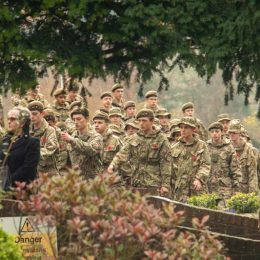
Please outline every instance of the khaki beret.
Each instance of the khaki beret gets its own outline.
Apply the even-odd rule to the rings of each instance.
[[[53,93],[54,97],[56,97],[63,94],[66,95],[67,93],[65,89],[61,88],[58,89],[54,91],[56,92]]]
[[[117,89],[118,89],[122,88],[123,90],[123,86],[121,84],[117,83],[116,84],[112,86],[111,91],[113,92]]]
[[[194,108],[194,104],[191,102],[189,102],[182,105],[182,109],[183,113],[186,109],[190,108]]]
[[[122,117],[121,109],[116,107],[112,107],[109,112],[109,116],[117,115],[118,116]]]
[[[193,128],[196,128],[196,125],[195,120],[191,117],[182,117],[178,125],[179,126],[182,124],[187,125]]]
[[[157,91],[152,90],[147,92],[146,91],[145,97],[146,99],[150,97],[158,97],[158,95]]]
[[[209,125],[208,130],[210,131],[212,129],[221,129],[219,130],[223,131],[223,125],[219,122],[213,122],[213,123]]]
[[[39,101],[33,101],[28,104],[28,109],[31,111],[40,111],[40,112],[44,110],[44,108],[43,104]]]
[[[105,97],[109,97],[113,98],[112,93],[108,91],[101,93],[100,98],[101,99],[103,99]]]
[[[171,118],[171,114],[169,113],[167,109],[163,108],[161,108],[157,111],[156,116],[156,117],[165,116],[169,117],[170,118]]]
[[[71,110],[75,108],[76,107],[80,108],[82,105],[82,101],[78,101],[80,100],[76,101],[73,101],[69,106],[69,110]]]
[[[154,118],[154,112],[150,109],[142,109],[137,113],[136,118],[137,119],[138,119],[142,117],[146,117],[155,119]]]
[[[134,101],[128,101],[126,102],[125,102],[124,106],[124,110],[125,110],[130,107],[136,107],[136,105]]]
[[[109,119],[108,114],[100,111],[96,111],[94,115],[92,120],[94,121],[95,119],[106,120],[104,121],[109,121]]]
[[[231,121],[230,116],[227,114],[221,114],[217,116],[218,120],[218,122],[220,122],[224,120]]]
[[[125,128],[124,126],[125,131],[128,126],[132,126],[134,128],[139,129],[139,125],[137,120],[134,118],[132,118],[130,119],[125,122]]]
[[[242,131],[242,127],[240,123],[234,123],[230,125],[228,131],[228,133],[236,133],[240,134]]]

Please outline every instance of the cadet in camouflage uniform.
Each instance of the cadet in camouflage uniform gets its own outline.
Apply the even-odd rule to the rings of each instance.
[[[113,159],[116,153],[120,150],[121,144],[119,137],[115,136],[109,128],[109,119],[107,114],[97,111],[93,117],[94,127],[96,132],[102,135],[103,139],[103,144],[102,159],[104,170],[106,170]]]
[[[220,122],[223,126],[223,135],[224,137],[229,139],[229,136],[228,131],[231,120],[229,115],[227,114],[221,114],[219,115],[218,116],[218,122]]]
[[[79,170],[82,175],[87,179],[94,178],[97,174],[102,172],[103,169],[101,157],[102,156],[103,144],[102,136],[94,131],[89,129],[88,125],[89,111],[85,108],[80,108],[75,110],[71,114],[72,119],[75,123],[76,130],[71,136],[66,132],[61,132],[61,139],[68,143],[68,149],[71,162],[73,170]]]
[[[111,92],[103,92],[100,97],[101,101],[101,107],[102,108],[98,109],[106,112],[109,113],[109,112],[112,107],[112,101],[113,97]]]
[[[238,159],[235,152],[234,148],[229,140],[223,137],[223,127],[221,123],[215,122],[210,125],[208,129],[210,133],[211,139],[207,141],[208,147],[210,152],[211,162],[211,168],[210,175],[208,183],[209,192],[218,194],[220,198],[227,199],[231,197],[234,193],[234,191],[239,192],[239,184],[241,180],[241,171]]]
[[[79,93],[79,85],[75,82],[71,82],[71,84],[69,84],[68,89],[67,88],[68,92],[68,93],[66,97],[66,102],[69,106],[70,105],[74,102],[77,101],[82,102],[83,99],[82,98],[78,93]]]
[[[122,85],[118,83],[114,85],[111,90],[112,92],[113,97],[112,104],[113,107],[117,107],[120,108],[122,113],[123,113],[124,109],[124,102],[125,102],[123,98],[124,93],[124,89]]]
[[[69,106],[66,102],[66,97],[67,93],[66,90],[59,88],[61,89],[57,89],[54,93],[55,100],[53,105],[52,106],[52,110],[54,111],[55,115],[56,118],[58,122],[65,122],[68,117],[69,119]]]
[[[124,138],[125,134],[124,129],[124,124],[122,120],[122,114],[120,108],[114,107],[110,110],[109,115],[110,124],[109,127],[115,135],[120,137],[121,139]]]
[[[68,133],[71,134],[76,130],[74,121],[73,121],[71,117],[69,117],[65,120],[66,128]],[[78,109],[82,107],[82,102],[80,101],[75,101],[71,103],[69,107],[69,113],[71,113],[74,109]]]
[[[36,85],[27,91],[27,93],[22,100],[15,101],[19,103],[17,104],[26,107],[28,107],[29,103],[31,103],[33,101],[39,101],[43,104],[44,108],[44,109],[50,106],[49,105],[48,101],[45,98],[43,94],[40,93],[40,84]]]
[[[59,152],[59,144],[57,138],[56,133],[54,128],[48,125],[48,124],[44,118],[44,107],[42,103],[38,101],[33,101],[29,103],[28,108],[31,112],[32,126],[31,131],[31,135],[39,139],[40,141],[40,161],[38,165],[38,172],[48,173],[50,175],[54,175],[59,173],[57,168],[55,155]]]
[[[170,134],[170,124],[171,114],[167,111],[168,110],[164,108],[160,108],[156,114],[156,117],[159,119],[161,127],[161,131],[165,134],[166,134],[167,138]]]
[[[193,117],[195,121],[196,128],[196,132],[199,136],[201,140],[206,141],[208,140],[208,134],[206,129],[203,124],[201,120],[195,117],[194,116],[194,104],[192,102],[188,102],[188,103],[183,104],[182,108],[183,116],[186,117]]]
[[[49,125],[55,129],[55,131],[59,145],[59,153],[55,153],[55,155],[56,165],[58,169],[60,174],[67,170],[66,169],[68,158],[68,153],[65,141],[61,140],[61,132],[66,131],[66,125],[64,122],[60,122],[56,123],[56,119],[54,113],[51,109],[45,109],[44,112],[44,118],[48,123]]]
[[[172,172],[171,185],[173,197],[174,199],[185,203],[190,196],[199,195],[208,192],[207,184],[210,172],[210,157],[209,152],[207,146],[205,142],[199,139],[195,133],[196,128],[195,121],[192,117],[183,117],[180,122],[179,126],[181,131],[181,137],[178,142],[172,148],[173,163]]]
[[[145,101],[144,108],[149,109],[151,109],[155,114],[156,116],[156,112],[157,113],[159,109],[158,102],[158,95],[157,91],[155,91],[151,90],[151,91],[146,92],[145,97],[146,100]]]
[[[168,192],[171,169],[170,145],[165,135],[161,133],[153,128],[154,114],[152,110],[148,109],[143,109],[138,112],[136,119],[137,118],[139,122],[140,131],[133,135],[131,139],[124,145],[114,158],[109,167],[107,172],[112,173],[119,169],[122,163],[129,162],[132,168],[131,172],[132,180],[131,182],[133,187],[153,189],[155,193],[160,193]]]
[[[240,123],[236,123],[230,124],[229,129],[229,131],[230,139],[235,149],[238,158],[240,163],[242,173],[242,177],[240,185],[240,191],[244,193],[249,193],[253,192],[258,193],[258,185],[257,166],[256,159],[253,152],[252,147],[241,138],[242,127]]]
[[[134,101],[127,101],[126,103],[125,101],[124,108],[124,116],[123,120],[126,121],[132,118],[135,118],[136,114],[136,105]]]

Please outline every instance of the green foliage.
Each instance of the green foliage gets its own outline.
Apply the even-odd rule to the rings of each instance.
[[[58,229],[58,240],[60,244],[59,255],[62,259],[73,259],[77,257],[81,259],[175,259],[225,259],[221,253],[222,245],[216,238],[205,229],[204,224],[207,220],[206,216],[203,220],[193,219],[193,226],[198,232],[191,233],[178,228],[182,220],[182,213],[173,211],[173,205],[167,204],[161,209],[157,209],[152,205],[148,203],[145,197],[124,188],[115,186],[118,180],[117,176],[103,174],[88,182],[77,173],[71,172],[63,176],[55,176],[51,178],[47,175],[42,175],[25,189],[21,183],[16,190],[16,196],[20,199],[19,204],[21,209],[28,214],[33,214],[37,217],[56,225]]]
[[[15,244],[14,240],[11,236],[7,235],[0,227],[0,259],[3,260],[16,260],[23,259],[22,256],[20,248],[17,244]]]
[[[229,198],[231,199],[227,200],[227,204],[228,208],[235,210],[238,213],[254,213],[258,211],[260,207],[260,198],[254,193],[245,194],[241,193],[239,193]]]
[[[194,196],[189,198],[187,202],[191,205],[196,206],[213,209],[217,209],[218,207],[218,196],[215,194],[203,194],[199,196]]]

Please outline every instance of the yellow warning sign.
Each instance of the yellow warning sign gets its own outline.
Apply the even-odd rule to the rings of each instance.
[[[7,217],[5,218],[0,218],[0,226],[8,233],[13,235],[15,243],[19,244],[21,248],[24,259],[40,259],[57,259],[57,237],[56,228],[45,223],[39,223],[35,218],[31,217]]]

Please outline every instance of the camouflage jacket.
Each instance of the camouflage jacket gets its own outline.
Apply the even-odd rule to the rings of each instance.
[[[239,147],[235,147],[236,153],[238,157],[240,164],[242,173],[242,177],[240,185],[240,191],[244,193],[249,193],[254,192],[258,193],[258,187],[257,166],[257,162],[251,145],[247,143],[245,143]]]
[[[69,142],[68,146],[69,154],[73,168],[80,171],[82,175],[86,177],[86,179],[94,178],[96,174],[101,173],[103,168],[102,163],[102,158],[101,158],[103,147],[103,141],[101,135],[93,131],[87,129],[82,135],[76,130],[72,135],[73,139]]]
[[[124,145],[121,149],[116,155],[110,165],[116,170],[124,163],[129,162],[130,166],[131,166],[132,186],[137,187],[143,187],[141,188],[152,187],[159,188],[163,186],[168,188],[170,179],[171,167],[170,145],[167,139],[164,134],[160,133],[160,131],[154,131],[150,134],[146,135],[141,131],[140,131],[132,136]]]
[[[59,145],[59,153],[55,153],[56,163],[58,170],[65,169],[65,168],[67,165],[68,158],[67,143],[61,139],[61,134],[62,132],[60,128],[56,127],[55,128],[56,134]]]
[[[113,97],[112,103],[112,107],[119,107],[120,108],[122,113],[124,112],[124,105],[125,101],[126,100],[122,99],[119,101],[114,98]]]
[[[49,126],[45,119],[43,119],[41,126],[39,129],[34,129],[34,127],[32,127],[31,131],[31,135],[40,139],[40,159],[38,167],[38,171],[41,172],[47,172],[51,174],[56,174],[57,172],[57,167],[55,158],[55,154],[59,152],[59,144],[57,138],[55,129],[53,127]]]
[[[39,101],[43,104],[44,108],[48,108],[49,107],[49,103],[48,102],[45,98],[43,94],[40,93],[35,97],[29,94],[25,95],[23,99],[19,100],[18,99],[18,104],[25,107],[28,107],[28,104],[34,101]]]
[[[260,151],[250,143],[247,143],[252,146],[253,152],[257,162],[257,169],[258,183],[258,187],[260,190]]]
[[[172,146],[172,150],[173,162],[172,171],[171,186],[174,199],[186,202],[187,198],[191,196],[197,195],[208,192],[207,185],[208,180],[210,172],[210,157],[209,152],[207,146],[205,142],[199,139],[195,135],[192,139],[190,143],[187,143],[180,137],[179,142]],[[195,179],[199,180],[202,184],[202,188],[200,191],[196,191],[193,187],[193,183]]]
[[[208,133],[201,120],[197,118],[193,118],[195,119],[195,124],[197,129],[196,131],[199,136],[200,139],[206,142],[208,139]]]
[[[211,168],[210,175],[208,183],[209,190],[211,193],[214,192],[220,195],[220,197],[227,198],[231,197],[234,191],[239,191],[239,185],[242,176],[240,167],[238,159],[236,155],[235,150],[231,143],[229,139],[223,139],[220,144],[214,144],[211,139],[207,142],[210,154],[211,160]]]
[[[75,100],[72,101],[68,99],[68,97],[67,95],[66,102],[68,105],[69,105],[75,101],[81,101],[84,99],[79,95],[77,95],[75,99]]]
[[[76,130],[74,121],[70,118],[72,117],[68,117],[65,121],[67,130],[69,134],[71,134]]]
[[[52,110],[54,111],[55,116],[58,122],[59,121],[65,122],[68,117],[69,119],[69,106],[66,102],[64,106],[61,106],[56,103],[56,100],[52,106]]]
[[[148,109],[150,109],[156,114],[160,108],[157,104],[155,107],[150,107],[146,104],[144,104],[143,108]]]
[[[104,169],[107,169],[109,165],[118,151],[119,151],[122,143],[121,144],[120,138],[114,135],[113,134],[111,130],[108,130],[106,134],[103,137],[103,145],[102,158]]]

